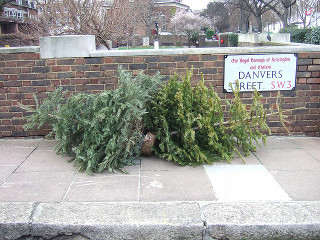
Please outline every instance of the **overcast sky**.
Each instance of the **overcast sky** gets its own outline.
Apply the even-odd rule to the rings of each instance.
[[[213,0],[182,0],[182,3],[188,5],[189,5],[192,10],[201,10],[206,8],[207,4],[211,1]]]

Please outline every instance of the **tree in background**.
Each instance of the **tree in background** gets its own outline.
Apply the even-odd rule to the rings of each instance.
[[[319,19],[318,18],[315,13],[319,11],[318,6],[319,8],[319,0],[297,0],[296,4],[294,5],[292,9],[293,15],[297,22],[301,22],[303,23],[303,27],[310,27],[312,21],[316,21]],[[311,18],[316,17],[313,19]]]
[[[207,6],[207,8],[203,11],[201,15],[211,19],[212,23],[217,31],[222,32],[228,29],[229,27],[229,9],[228,5],[224,2],[210,2]]]
[[[262,19],[262,15],[268,11],[269,11],[269,7],[263,1],[257,0],[239,0],[233,1],[229,0],[230,4],[231,4],[235,7],[240,9],[252,15],[255,19],[257,24],[257,28],[259,32],[262,32],[263,26]]]
[[[199,33],[204,32],[204,28],[205,29],[213,27],[211,21],[207,18],[203,17],[192,12],[187,12],[183,10],[178,10],[175,14],[171,19],[170,24],[176,35],[181,33],[189,35],[188,36],[188,40],[189,46],[190,48],[191,42],[195,44],[196,37]]]
[[[0,0],[0,15],[3,8],[3,6],[7,3],[11,2],[13,0]]]
[[[279,17],[282,23],[284,28],[289,26],[289,24],[291,16],[291,11],[292,7],[296,4],[297,0],[258,0],[263,3]]]
[[[41,11],[39,15],[40,20],[38,23],[37,30],[38,36],[49,35],[82,34],[95,35],[97,43],[104,45],[110,49],[110,47],[107,40],[112,40],[121,37],[127,38],[133,35],[139,25],[140,21],[141,6],[138,4],[131,4],[127,1],[114,0],[112,4],[106,4],[105,2],[96,0],[67,0],[61,1],[49,0],[47,3],[41,6]]]

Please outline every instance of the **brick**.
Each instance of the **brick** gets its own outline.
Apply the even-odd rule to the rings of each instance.
[[[201,72],[204,74],[216,74],[217,73],[217,69],[215,68],[203,68],[205,69],[200,69],[200,73]]]
[[[83,58],[76,58],[74,64],[77,65],[84,65],[85,63],[85,59]]]
[[[104,85],[86,85],[87,90],[104,90]]]
[[[309,57],[309,54],[305,52],[302,52],[298,54],[299,58],[303,58],[304,59]]]
[[[320,59],[313,59],[313,64],[318,65],[320,64]]]
[[[21,112],[25,111],[25,110],[17,106],[12,106],[10,107],[9,108],[9,112]]]
[[[313,78],[320,77],[320,71],[314,71],[316,72],[311,72],[311,77]]]
[[[11,101],[4,100],[0,100],[0,106],[7,106],[11,104]]]
[[[102,72],[87,72],[86,74],[88,78],[92,78],[101,77],[102,76]]]
[[[49,66],[56,65],[56,60],[54,59],[46,59],[46,65]]]
[[[104,63],[108,63],[106,64],[110,63],[113,63],[114,62],[114,58],[104,58]]]
[[[73,66],[72,69],[74,71],[88,71],[90,67],[89,65],[76,65],[78,66]]]
[[[102,64],[102,62],[103,58],[97,57],[90,58],[90,57],[88,58],[83,58],[85,59],[85,63],[88,64]]]
[[[169,63],[163,62],[165,63],[159,63],[158,65],[159,69],[169,69],[176,68],[176,63],[172,62],[173,63]]]
[[[105,65],[101,65],[101,69],[102,71],[107,70],[118,70],[119,65],[117,64],[103,64]]]
[[[51,84],[55,86],[59,86],[60,84],[60,80],[51,80]]]
[[[72,69],[71,68],[70,66],[61,66],[61,71],[68,72]]]
[[[186,68],[186,63],[184,62],[178,62],[177,64],[177,68]]]
[[[0,119],[11,119],[13,115],[14,114],[10,113],[0,112]]]
[[[182,61],[183,62],[189,61],[189,56],[187,55],[179,55],[181,56],[177,56],[173,57],[173,61],[178,62]]]
[[[11,99],[20,100],[25,98],[25,95],[20,93],[16,93],[18,94],[9,94],[7,95],[7,99]]]
[[[37,87],[36,91],[39,92],[46,92],[46,87],[42,86],[43,87]]]
[[[100,71],[100,65],[90,65],[89,71]]]
[[[202,55],[201,57],[202,61],[213,61],[218,60],[218,59],[217,55]]]
[[[65,90],[71,91],[75,91],[75,86],[62,86],[62,89]]]
[[[7,61],[9,62],[5,62],[5,67],[17,67],[17,65],[15,61]]]
[[[135,70],[144,69],[142,70],[147,69],[147,64],[130,64],[130,70]]]
[[[297,65],[308,65],[312,64],[312,59],[298,59],[297,61]]]
[[[22,85],[21,81],[6,81],[5,83],[4,81],[4,86],[7,87],[17,87],[22,86]]]
[[[288,91],[281,91],[281,95],[284,97],[296,97],[296,91],[292,91],[290,90]]]
[[[308,67],[308,71],[320,71],[320,65],[311,65],[309,66]]]
[[[3,61],[10,60],[20,60],[21,58],[21,54],[4,54],[3,56],[2,54],[2,59]]]
[[[204,62],[188,62],[187,64],[187,68],[192,68],[190,67],[197,68],[203,68],[204,66]]]
[[[72,79],[71,82],[72,85],[85,84],[87,84],[89,81],[89,79],[82,78],[84,79]]]
[[[320,103],[307,103],[306,106],[308,108],[320,108]]]
[[[47,73],[47,78],[50,79],[55,79],[57,75],[55,74],[57,73]]]
[[[45,67],[41,66],[39,67],[33,67],[32,70],[33,73],[46,73],[50,71],[50,68],[49,67]]]
[[[17,88],[13,87],[15,88],[11,87],[7,89],[9,90],[8,91],[11,93],[17,93]]]
[[[52,72],[60,72],[61,70],[61,66],[52,66],[51,69]]]
[[[23,119],[12,119],[11,121],[12,125],[24,125],[27,121]],[[12,130],[14,130],[13,128]]]
[[[161,59],[160,63],[161,62],[172,62],[173,60],[173,56],[162,56]]]
[[[297,72],[296,77],[299,78],[307,78],[311,76],[311,73],[309,72]]]
[[[35,66],[45,66],[46,65],[46,61],[43,59],[39,60],[36,60],[35,62]]]
[[[31,73],[32,72],[32,68],[27,67],[29,68],[26,67],[22,67],[21,69],[21,73]]]
[[[29,135],[29,133],[25,131],[13,131],[12,134],[13,137],[28,137]]]
[[[37,74],[31,73],[33,74],[23,73],[25,74],[20,74],[19,77],[20,80],[35,80],[37,78]]]
[[[200,56],[198,55],[190,55],[189,58],[190,61],[200,61]]]
[[[32,81],[32,85],[35,86],[47,86],[51,85],[51,84],[50,80],[40,80],[36,81]]]
[[[161,57],[157,56],[151,56],[149,57],[150,56],[146,57],[145,56],[144,61],[147,63],[154,63],[161,62]]]
[[[134,57],[134,61],[132,62],[137,63],[144,63],[144,58],[142,57]]]
[[[308,84],[320,84],[320,78],[308,78],[307,81]]]
[[[148,63],[148,69],[157,69],[158,67],[158,63]]]
[[[32,86],[32,81],[28,81],[24,80],[23,82],[22,80],[22,86]]]
[[[19,74],[21,71],[21,69],[19,68],[4,68],[3,71],[4,74]]]
[[[61,59],[57,60],[57,65],[74,65],[75,63],[75,59]]]
[[[282,126],[281,122],[267,122],[267,125],[270,127],[282,127]]]
[[[4,125],[5,126],[1,125],[0,126],[0,131],[13,131],[14,130],[14,126],[10,126],[6,125],[8,126]]]
[[[70,80],[68,79],[62,79],[61,81],[61,85],[70,85]]]
[[[72,78],[72,72],[65,72],[61,73],[57,73],[57,78],[59,79]]]
[[[307,66],[298,66],[298,71],[302,72],[307,71]]]
[[[307,55],[309,55],[309,58],[315,58],[320,59],[320,52],[311,52]]]

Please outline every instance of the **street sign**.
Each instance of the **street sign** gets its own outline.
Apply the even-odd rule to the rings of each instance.
[[[224,92],[232,92],[232,87],[235,88],[238,80],[240,92],[252,91],[255,89],[261,91],[295,90],[296,76],[297,57],[293,54],[271,54],[267,55],[225,55],[224,64]]]

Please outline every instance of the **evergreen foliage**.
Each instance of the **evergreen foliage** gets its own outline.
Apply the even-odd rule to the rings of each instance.
[[[234,99],[228,103],[229,109],[228,121],[224,122],[224,115],[221,100],[211,87],[209,90],[204,84],[204,80],[200,81],[195,87],[191,87],[190,79],[193,76],[189,70],[181,82],[176,74],[169,81],[149,104],[148,109],[148,113],[145,117],[146,130],[156,133],[158,144],[154,149],[156,154],[168,160],[171,160],[183,166],[188,165],[197,165],[217,161],[222,158],[230,162],[235,152],[242,158],[238,148],[242,148],[244,155],[249,155],[251,151],[255,151],[256,147],[253,142],[258,143],[258,139],[266,140],[266,132],[270,131],[266,123],[266,112],[260,102],[261,98],[259,92],[254,92],[253,102],[250,111],[246,111],[246,105],[241,102],[239,94],[239,89],[234,89]]]
[[[37,106],[32,115],[27,118],[28,123],[24,126],[28,129],[41,126],[46,123],[51,124],[56,138],[59,140],[56,150],[63,155],[72,155],[74,162],[80,171],[84,171],[90,174],[92,172],[100,172],[106,169],[110,171],[115,171],[122,168],[127,165],[132,165],[134,160],[140,152],[139,147],[142,138],[143,130],[142,118],[146,113],[146,104],[158,90],[161,83],[161,75],[148,76],[141,73],[134,79],[130,73],[123,72],[120,68],[119,73],[119,85],[117,89],[108,91],[93,95],[82,93],[74,95],[70,95],[66,98],[67,93],[60,88],[50,94],[41,106]]]

